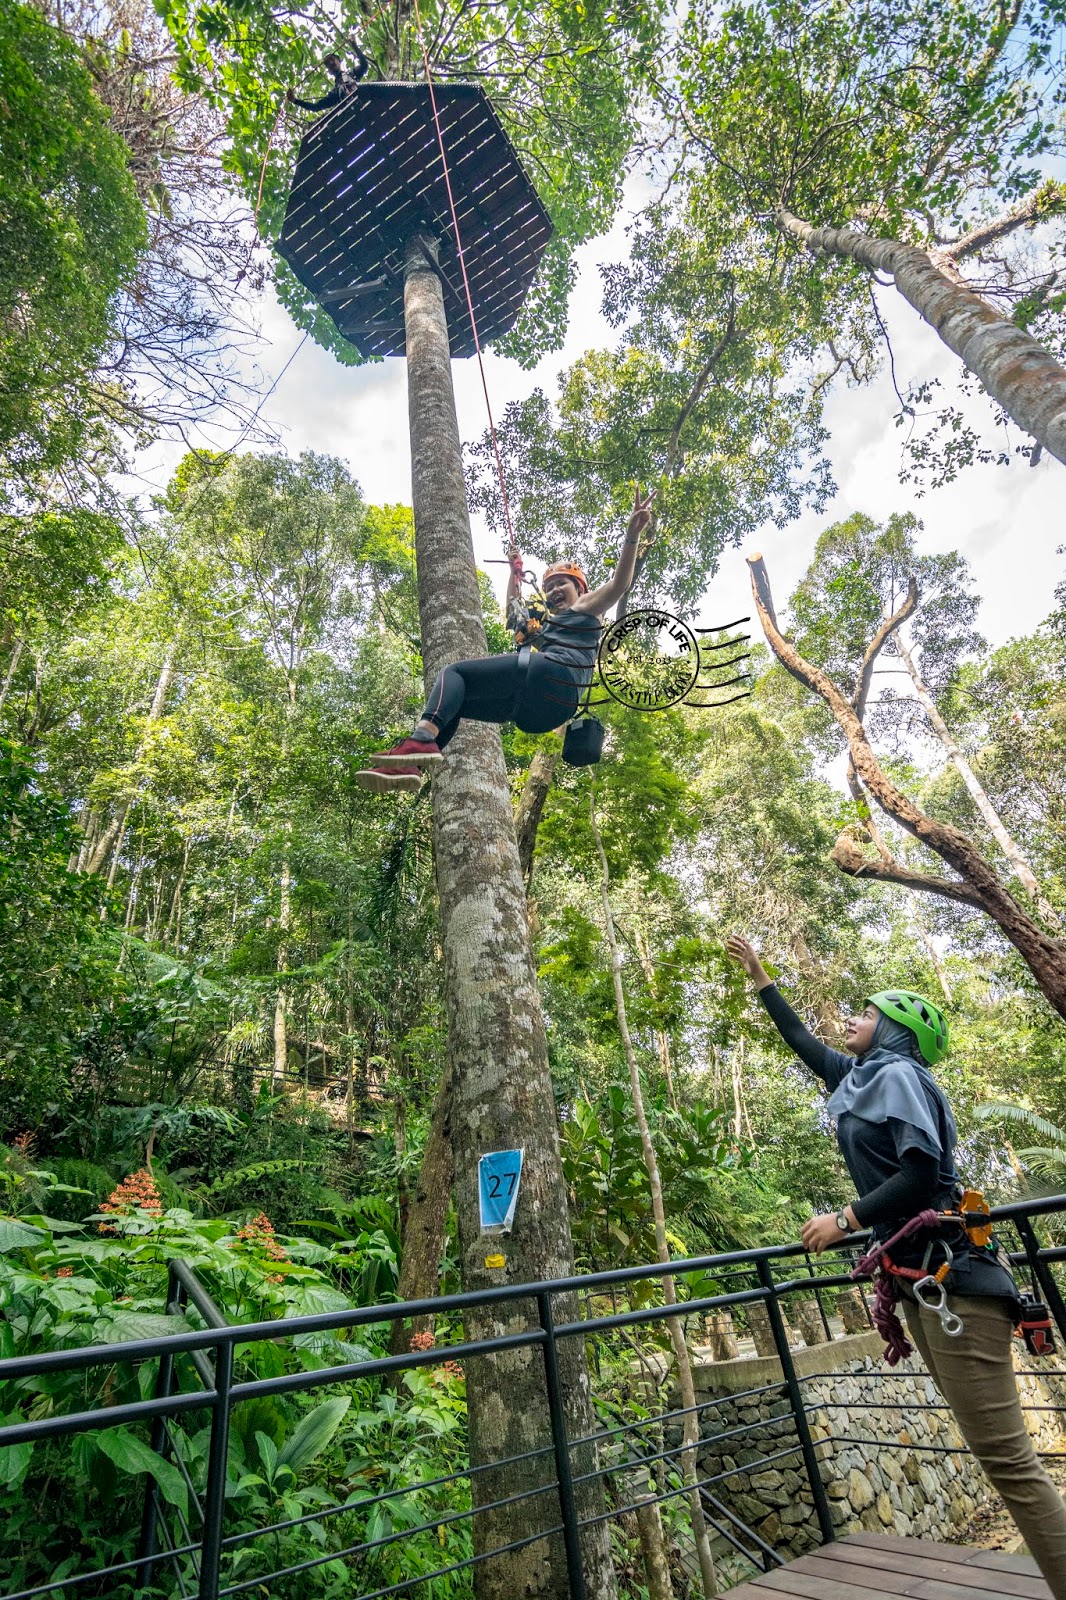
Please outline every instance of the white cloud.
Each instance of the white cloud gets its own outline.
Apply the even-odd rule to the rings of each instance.
[[[887,372],[866,389],[837,388],[828,403],[829,453],[840,489],[823,516],[805,515],[785,529],[753,529],[745,551],[762,549],[781,606],[806,567],[818,532],[830,522],[861,510],[880,520],[895,511],[913,510],[925,522],[924,547],[931,551],[958,548],[971,563],[984,602],[980,624],[993,644],[1034,627],[1048,612],[1063,565],[1055,546],[1065,541],[1066,479],[1062,465],[1047,457],[1033,470],[1020,460],[1009,467],[974,466],[954,484],[918,496],[915,487],[899,483],[902,435],[892,422],[898,406]],[[263,417],[291,454],[311,448],[345,458],[370,502],[411,501],[404,362],[396,359],[361,368],[344,368],[308,338],[263,407]],[[636,181],[628,191],[629,202],[611,232],[579,251],[579,274],[565,346],[530,372],[490,352],[484,359],[494,414],[539,385],[554,397],[558,373],[587,349],[612,345],[616,336],[601,317],[599,263],[624,259],[628,248],[626,229],[644,186]],[[917,378],[940,377],[949,390],[957,378],[960,364],[909,306],[889,288],[878,296],[893,343],[901,386]],[[700,620],[712,623],[750,611],[750,590],[742,551],[727,550],[709,585]],[[480,439],[487,422],[476,360],[453,363],[459,430],[464,440]],[[268,299],[263,311],[265,391],[300,339],[283,308]],[[136,463],[138,472],[161,487],[182,452],[174,445],[155,448]],[[475,549],[480,561],[499,554],[483,526],[474,525]],[[990,403],[980,396],[961,402],[968,416],[987,423]],[[494,581],[502,594],[502,569],[494,568]],[[143,477],[128,486],[143,490]]]

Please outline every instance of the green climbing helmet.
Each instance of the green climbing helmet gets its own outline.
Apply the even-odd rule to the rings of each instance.
[[[948,1052],[949,1034],[947,1019],[939,1007],[922,995],[908,991],[894,990],[880,992],[869,996],[869,1002],[884,1014],[909,1029],[916,1037],[921,1055],[929,1065],[936,1065]]]

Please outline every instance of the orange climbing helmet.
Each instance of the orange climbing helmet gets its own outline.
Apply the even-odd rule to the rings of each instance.
[[[589,589],[589,582],[583,570],[575,563],[563,560],[550,565],[543,574],[542,585],[546,583],[551,576],[560,575],[569,577],[576,583],[582,593],[587,593]]]

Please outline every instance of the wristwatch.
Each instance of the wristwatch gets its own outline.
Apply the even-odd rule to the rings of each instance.
[[[844,1233],[849,1233],[853,1230],[843,1210],[836,1214],[835,1219],[838,1228]]]

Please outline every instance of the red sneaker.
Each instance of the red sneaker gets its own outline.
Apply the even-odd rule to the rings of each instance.
[[[387,769],[379,767],[360,771],[354,774],[354,780],[359,786],[376,793],[384,793],[396,791],[414,791],[419,789],[422,785],[424,775],[421,769],[414,765],[392,767]]]
[[[442,754],[436,742],[406,738],[387,751],[373,753],[371,758],[377,769],[392,769],[403,767],[436,765],[442,761]]]

